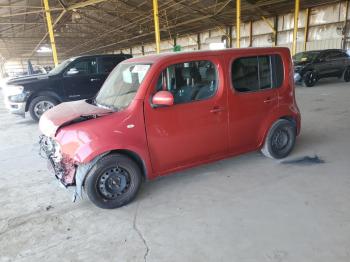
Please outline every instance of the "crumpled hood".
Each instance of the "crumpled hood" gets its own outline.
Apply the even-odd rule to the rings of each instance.
[[[88,103],[84,100],[78,100],[80,101],[68,102],[62,103],[45,112],[40,118],[39,127],[43,134],[49,137],[54,137],[58,129],[63,125],[68,124],[71,122],[82,117],[87,117],[92,116],[97,117],[103,115],[108,114],[112,112],[112,110],[107,109],[96,106]]]

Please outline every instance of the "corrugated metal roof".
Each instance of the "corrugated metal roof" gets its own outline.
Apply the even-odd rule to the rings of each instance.
[[[68,11],[57,24],[54,31],[57,48],[60,58],[87,53],[98,53],[120,49],[140,44],[154,41],[154,32],[152,8],[152,0],[108,0],[96,4]],[[222,27],[234,24],[235,18],[235,0],[165,0],[159,2],[159,9],[161,37],[163,39],[183,34],[199,32],[209,28]],[[22,1],[8,0],[0,0],[0,54],[6,57],[27,57],[32,54],[37,55],[34,49],[46,33],[47,29],[41,0],[26,0]],[[242,0],[242,21],[259,20],[262,16],[269,17],[291,12],[294,7],[294,0]],[[85,1],[61,0],[50,0],[53,22],[64,9]],[[322,4],[340,2],[336,0],[301,0],[301,9]],[[42,43],[49,46],[48,36]]]

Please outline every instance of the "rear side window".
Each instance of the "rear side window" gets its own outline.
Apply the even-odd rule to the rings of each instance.
[[[339,51],[334,51],[332,54],[332,58],[334,59],[348,57],[348,56],[345,52]]]
[[[172,93],[174,97],[174,104],[188,103],[194,101],[204,100],[210,98],[216,93],[217,87],[217,74],[215,65],[209,61],[203,60],[201,61],[191,61],[172,65],[166,68],[159,76],[157,84],[156,91],[166,90]]]
[[[111,57],[102,57],[100,60],[101,65],[100,68],[100,73],[104,73],[109,74],[116,66],[122,59],[121,58]]]
[[[262,56],[246,57],[237,59],[233,62],[231,70],[231,74],[232,82],[234,89],[240,92],[253,92],[266,89],[277,88],[281,86],[283,82],[284,78],[284,71],[282,59],[279,55],[269,55],[267,56]]]

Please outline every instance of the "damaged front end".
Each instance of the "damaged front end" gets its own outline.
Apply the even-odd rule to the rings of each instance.
[[[82,193],[83,185],[85,178],[88,173],[98,160],[108,153],[108,152],[97,157],[90,162],[85,164],[75,162],[73,159],[61,152],[60,145],[53,139],[42,134],[39,138],[40,150],[39,154],[44,157],[48,160],[48,168],[56,177],[64,187],[75,186],[75,190],[73,196],[73,203],[78,197],[82,200]]]
[[[40,151],[40,155],[48,159],[48,168],[56,177],[61,183],[64,187],[73,186],[75,185],[75,175],[77,167],[76,163],[67,155],[61,153],[60,145],[53,139],[42,134],[39,138]]]

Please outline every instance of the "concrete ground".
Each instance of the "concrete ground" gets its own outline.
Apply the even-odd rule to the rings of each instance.
[[[321,262],[350,261],[350,84],[334,80],[321,82],[314,88],[297,88],[297,98],[302,114],[302,133],[290,158],[317,155],[325,160],[325,164],[284,164],[264,157],[256,152],[207,165],[169,176],[144,185],[135,201],[127,206],[116,210],[103,210],[96,207],[86,199],[77,203],[70,203],[71,194],[58,187],[54,178],[48,174],[45,161],[38,156],[38,128],[36,123],[7,113],[0,98],[0,261],[188,261],[287,262]]]

